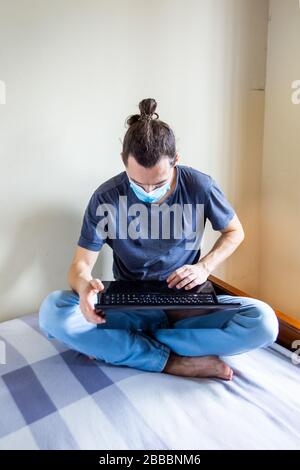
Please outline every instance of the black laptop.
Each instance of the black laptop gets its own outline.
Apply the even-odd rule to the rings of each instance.
[[[189,309],[191,314],[195,314],[199,315],[226,309],[237,309],[242,305],[237,302],[225,303],[219,302],[212,283],[208,281],[189,290],[175,288],[169,288],[166,281],[102,281],[105,288],[98,296],[97,304],[95,306],[95,310],[116,309],[151,309],[155,308],[160,309]]]

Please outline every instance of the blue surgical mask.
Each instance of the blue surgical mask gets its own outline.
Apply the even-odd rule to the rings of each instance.
[[[171,184],[167,183],[162,186],[157,188],[150,192],[146,192],[145,190],[135,183],[129,178],[131,188],[139,199],[144,202],[153,203],[158,202],[170,189],[170,185]]]

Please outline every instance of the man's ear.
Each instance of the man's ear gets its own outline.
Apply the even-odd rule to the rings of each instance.
[[[125,161],[124,160],[123,156],[123,152],[121,152],[120,155],[123,165],[125,165],[126,168],[127,166],[127,165]]]
[[[179,154],[177,152],[176,154],[174,162],[174,165],[177,164],[180,158]]]

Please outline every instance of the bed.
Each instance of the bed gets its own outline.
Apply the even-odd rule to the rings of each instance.
[[[165,374],[145,372],[92,360],[54,340],[47,339],[38,328],[38,315],[32,314],[0,324],[0,338],[6,347],[6,364],[0,364],[0,449],[141,449],[145,450],[184,449],[300,449],[300,382],[299,365],[294,364],[288,350],[278,345],[237,356],[227,357],[226,361],[233,367],[235,376],[233,382],[224,382],[217,379],[182,378]]]

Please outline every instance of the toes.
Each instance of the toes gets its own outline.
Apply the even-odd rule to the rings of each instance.
[[[233,375],[233,371],[226,363],[222,362],[222,364],[220,366],[220,377],[223,378],[227,380],[232,380]]]

